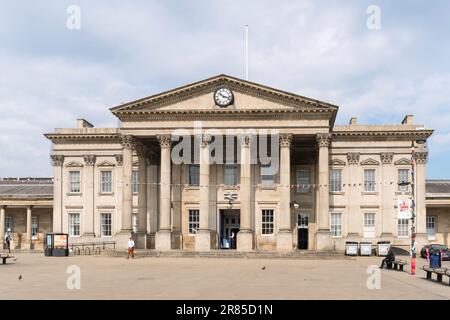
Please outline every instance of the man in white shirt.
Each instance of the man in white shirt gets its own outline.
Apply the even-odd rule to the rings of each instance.
[[[134,249],[135,243],[133,239],[132,240],[132,236],[130,236],[128,242],[128,254],[127,259],[129,259],[131,253],[131,255],[134,260]]]

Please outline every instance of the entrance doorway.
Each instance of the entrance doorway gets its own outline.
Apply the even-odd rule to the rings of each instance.
[[[240,229],[240,210],[236,209],[222,209],[219,211],[220,217],[220,249],[237,249],[237,234]]]
[[[297,245],[299,250],[307,250],[308,248],[308,239],[309,235],[308,228],[309,218],[309,214],[305,213],[299,213],[298,216],[298,230],[297,228],[298,234]]]

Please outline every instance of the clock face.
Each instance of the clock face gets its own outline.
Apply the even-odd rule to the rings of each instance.
[[[221,107],[225,107],[233,103],[233,94],[230,89],[224,88],[219,88],[214,94],[214,100],[217,105]]]

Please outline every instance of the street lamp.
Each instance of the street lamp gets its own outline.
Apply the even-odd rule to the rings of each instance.
[[[415,187],[415,142],[420,150],[426,148],[426,140],[416,140],[418,141],[411,140],[411,181],[401,181],[397,184],[400,186],[404,186],[411,185],[411,199],[412,197],[411,206],[411,245],[410,249],[411,265],[411,275],[415,275],[416,269],[416,217],[415,210],[416,206]]]

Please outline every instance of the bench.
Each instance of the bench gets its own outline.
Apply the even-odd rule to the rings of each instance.
[[[9,254],[7,255],[1,255],[0,257],[2,260],[2,264],[6,264],[7,259],[10,259],[15,257],[9,255]]]
[[[407,262],[402,260],[396,260],[392,262],[387,262],[387,267],[388,269],[392,269],[400,271],[404,271],[404,266],[407,265]]]
[[[432,280],[432,275],[434,272],[437,276],[437,279],[436,279],[438,283],[442,283],[443,276],[448,276],[449,278],[449,286],[450,284],[450,270],[446,268],[432,268],[428,266],[423,266],[422,269],[423,270],[426,272],[426,279],[431,280]]]

